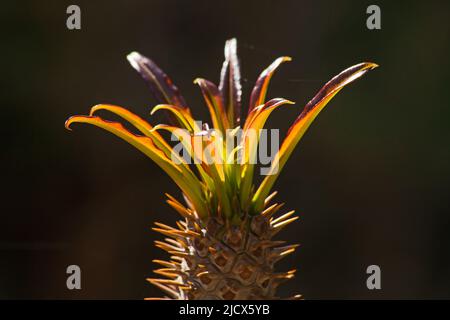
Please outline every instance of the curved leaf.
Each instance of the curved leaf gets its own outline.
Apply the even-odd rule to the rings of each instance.
[[[176,85],[172,81],[153,61],[137,52],[128,53],[127,59],[133,68],[138,71],[138,72],[148,85],[155,98],[160,102],[177,106],[190,112],[184,99]],[[169,117],[172,122],[173,118]]]
[[[222,97],[219,90],[215,84],[210,81],[200,78],[194,79],[194,83],[199,85],[208,108],[214,128],[221,131],[223,135],[230,126],[223,102]]]
[[[207,213],[204,204],[203,196],[200,183],[193,173],[188,168],[174,164],[162,151],[155,146],[151,138],[144,136],[138,136],[130,132],[117,122],[106,121],[96,116],[72,116],[65,122],[65,126],[69,131],[71,123],[84,123],[94,125],[108,131],[121,138],[135,147],[146,155],[165,171],[180,188],[189,198],[198,211],[199,216],[206,217]]]
[[[241,206],[244,210],[250,201],[250,194],[253,178],[253,172],[256,155],[260,137],[260,131],[264,126],[268,118],[273,111],[279,107],[286,104],[294,104],[294,102],[281,98],[274,98],[262,105],[261,105],[254,109],[246,122],[247,127],[244,131],[241,144],[244,148],[244,162],[245,170],[243,170],[243,176],[241,176]]]
[[[255,211],[260,210],[263,206],[264,200],[269,193],[273,185],[280,173],[290,155],[310,125],[319,113],[327,104],[343,87],[357,79],[363,75],[368,71],[377,67],[378,65],[369,62],[365,62],[353,66],[345,70],[333,78],[322,87],[312,100],[308,102],[301,114],[298,117],[288,131],[287,135],[283,142],[279,151],[276,155],[272,164],[269,175],[266,176],[256,192],[252,200]]]
[[[242,87],[240,81],[241,76],[240,71],[240,67],[237,55],[237,42],[235,38],[226,41],[224,50],[225,60],[222,67],[220,79],[219,89],[223,98],[224,103],[231,129],[240,124]]]
[[[251,111],[258,106],[264,104],[265,98],[267,92],[268,86],[273,75],[277,68],[284,62],[291,61],[291,57],[285,56],[278,58],[262,72],[258,78],[252,91],[250,101],[248,113],[250,114]]]
[[[199,129],[191,115],[185,110],[177,106],[173,105],[163,104],[159,104],[152,109],[150,113],[152,115],[156,112],[160,110],[166,110],[170,112],[175,116],[178,121],[179,124],[183,127],[191,132],[195,132],[199,130],[201,130]]]
[[[146,136],[152,138],[157,147],[164,151],[166,155],[170,155],[170,150],[171,148],[162,137],[158,132],[152,131],[153,127],[146,121],[137,115],[122,107],[118,106],[110,105],[100,104],[91,108],[90,112],[90,116],[93,116],[97,111],[104,110],[111,112],[119,116],[124,119],[130,123]]]

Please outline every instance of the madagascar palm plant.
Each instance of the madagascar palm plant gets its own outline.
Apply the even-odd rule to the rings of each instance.
[[[275,195],[271,190],[292,152],[316,116],[342,88],[378,65],[366,62],[355,65],[340,73],[324,85],[293,122],[261,183],[257,186],[255,182],[256,151],[261,140],[260,132],[272,112],[282,106],[294,103],[281,97],[265,101],[269,83],[276,69],[291,58],[279,57],[260,74],[251,93],[245,121],[241,121],[241,96],[240,69],[236,51],[236,39],[231,39],[225,43],[225,60],[222,67],[219,86],[205,79],[196,79],[195,82],[200,88],[211,117],[212,129],[195,121],[191,111],[177,88],[166,74],[151,60],[135,52],[128,55],[128,60],[148,84],[154,95],[161,103],[151,111],[165,110],[170,117],[168,123],[154,126],[128,110],[114,105],[95,105],[87,116],[73,116],[66,121],[66,129],[74,123],[87,123],[107,130],[134,146],[160,166],[181,190],[185,203],[167,193],[167,203],[181,215],[182,219],[173,227],[156,222],[153,229],[166,237],[164,241],[156,241],[156,246],[170,253],[170,260],[153,260],[163,267],[154,271],[163,278],[147,279],[166,293],[166,298],[185,299],[278,299],[277,289],[280,284],[294,276],[295,270],[284,272],[276,271],[275,263],[294,251],[297,245],[285,245],[283,241],[273,240],[274,236],[298,218],[293,211],[277,215],[283,204],[271,203]],[[131,133],[121,123],[104,120],[95,114],[100,110],[106,110],[118,116],[133,126],[140,134]],[[174,152],[175,147],[163,138],[162,130],[170,132],[181,143],[184,155]],[[212,145],[216,146],[211,154],[216,161],[209,161],[202,153]],[[232,136],[237,145],[230,150],[226,145],[224,137]],[[196,161],[187,163],[186,158]]]

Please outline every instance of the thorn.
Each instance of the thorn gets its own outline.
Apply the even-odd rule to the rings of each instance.
[[[152,230],[160,233],[166,236],[179,239],[183,238],[183,237],[173,231],[170,231],[163,229],[153,227]]]
[[[164,194],[168,197],[169,201],[170,200],[178,205],[183,206],[178,200],[171,195],[167,193]]]
[[[288,255],[294,252],[295,250],[295,248],[291,248],[289,249],[288,249],[284,251],[281,253],[280,252],[280,257],[283,257]]]
[[[192,287],[183,283],[181,283],[177,280],[167,279],[150,279],[157,283],[164,285],[169,285],[177,287],[178,289],[187,290],[191,290],[192,288]]]
[[[294,211],[296,210],[291,210],[293,211],[290,211],[283,215],[275,219],[270,222],[272,226],[273,225],[276,224],[284,220],[289,217],[296,212]]]
[[[180,296],[179,293],[168,286],[160,283],[156,280],[160,280],[158,279],[154,279],[148,278],[147,281],[159,288],[170,295],[175,299],[179,299]]]
[[[168,268],[173,268],[176,266],[172,263],[167,261],[155,259],[151,261],[155,263],[156,263]]]
[[[187,247],[187,245],[182,241],[177,240],[170,238],[165,238],[165,242],[166,240],[167,242],[172,244],[180,248],[182,248],[186,249]]]
[[[200,238],[201,236],[201,234],[193,231],[191,230],[187,230],[183,231],[179,231],[182,232],[185,237],[190,236],[196,238]]]
[[[190,230],[183,231],[175,229],[171,230],[169,230],[158,228],[153,227],[152,230],[153,230],[169,237],[177,239],[184,240],[188,237],[200,237],[200,234],[192,231]]]
[[[276,241],[270,240],[262,240],[257,244],[263,248],[272,248],[278,246],[279,246],[285,243],[285,241],[279,241],[281,240]]]
[[[182,251],[174,250],[168,250],[167,252],[173,255],[181,257],[187,257],[191,255],[190,253]]]
[[[208,275],[209,273],[209,271],[203,271],[198,273],[197,272],[196,277],[199,278],[203,275]]]
[[[170,257],[171,259],[180,262],[178,263],[182,263],[184,260],[185,259],[179,256],[174,255]]]
[[[176,223],[178,227],[181,231],[185,231],[187,228],[188,230],[186,222],[182,221],[176,221]]]
[[[172,227],[159,222],[155,222],[154,224],[159,227],[162,228],[169,230],[176,230],[176,229]]]
[[[166,200],[166,203],[179,213],[182,217],[189,219],[191,219],[196,218],[188,211],[190,210],[181,205],[171,200]]]
[[[153,280],[155,282],[162,284],[168,285],[172,285],[177,287],[185,284],[178,282],[180,281],[169,279],[150,279]]]
[[[293,244],[295,245],[290,245],[282,247],[274,248],[274,249],[270,251],[268,259],[269,259],[272,264],[276,263],[277,262],[283,258],[294,252],[299,245],[297,244]]]
[[[275,234],[279,232],[282,229],[289,224],[293,222],[299,218],[298,216],[291,218],[283,221],[274,225],[271,225],[273,232],[273,234]]]
[[[183,252],[185,251],[184,248],[176,247],[167,243],[160,241],[156,240],[155,242],[155,246],[164,250],[170,253],[172,251],[176,251]]]
[[[277,212],[280,208],[284,206],[284,203],[280,203],[280,204],[275,203],[266,209],[261,213],[261,215],[267,218],[269,218]]]
[[[180,276],[181,275],[180,271],[176,270],[177,269],[168,268],[164,268],[162,269],[158,269],[153,271],[154,273],[165,276],[171,278],[176,278]]]
[[[269,196],[268,195],[264,201],[264,205],[267,206],[270,201],[277,195],[278,191],[276,191],[272,192]]]

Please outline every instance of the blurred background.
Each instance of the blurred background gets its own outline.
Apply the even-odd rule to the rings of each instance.
[[[150,109],[156,103],[142,80],[126,61],[126,54],[135,50],[152,58],[169,74],[186,98],[197,119],[206,119],[206,108],[198,88],[192,81],[199,76],[218,82],[225,40],[236,36],[242,69],[244,101],[248,101],[250,91],[258,74],[279,55],[290,55],[294,61],[281,67],[274,77],[267,97],[283,97],[296,101],[296,106],[280,110],[269,120],[269,127],[286,130],[306,103],[327,80],[348,66],[364,61],[375,61],[381,66],[339,93],[311,127],[289,161],[275,188],[279,193],[277,199],[299,212],[301,219],[279,236],[302,247],[279,265],[281,270],[298,267],[297,277],[282,287],[281,296],[301,293],[308,299],[411,299],[450,298],[450,192],[449,53],[448,1],[209,1],[77,1],[4,2],[1,6],[1,37],[2,177],[0,239],[0,299],[83,298],[141,299],[162,294],[144,279],[152,276],[153,259],[166,257],[165,253],[153,247],[153,241],[162,237],[150,229],[154,221],[172,224],[179,216],[164,203],[166,192],[179,196],[177,189],[155,164],[129,145],[108,133],[90,126],[74,125],[72,133],[64,129],[64,121],[71,115],[88,113],[90,107],[99,103],[111,103],[123,106],[148,119]],[[66,266],[78,264],[82,271],[82,290],[69,291],[66,287]],[[71,31],[66,28],[66,9],[72,3],[81,7],[81,30]],[[381,267],[381,290],[368,290],[366,268],[373,263]],[[381,7],[381,30],[368,30],[366,9],[372,3]],[[154,124],[165,120],[160,113],[150,120]]]

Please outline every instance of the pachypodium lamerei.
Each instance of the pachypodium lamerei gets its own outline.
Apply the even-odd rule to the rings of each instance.
[[[178,89],[164,72],[151,60],[135,52],[128,55],[128,60],[149,85],[154,95],[162,104],[156,106],[152,111],[165,110],[169,115],[169,123],[153,126],[135,114],[124,108],[112,105],[95,105],[88,116],[73,116],[66,121],[67,129],[74,123],[87,123],[103,128],[133,145],[161,167],[181,190],[185,204],[168,194],[167,203],[182,216],[174,228],[157,222],[153,229],[166,236],[165,241],[156,241],[156,246],[170,253],[170,260],[153,260],[163,267],[154,271],[163,278],[147,279],[166,293],[166,299],[278,299],[277,289],[280,284],[294,276],[295,270],[284,272],[276,271],[275,263],[295,250],[298,245],[285,245],[283,241],[274,240],[273,236],[299,217],[292,211],[277,216],[283,204],[271,203],[276,193],[271,190],[292,152],[316,116],[341,89],[378,65],[366,62],[355,65],[341,72],[324,85],[293,122],[273,159],[267,174],[259,185],[255,184],[255,163],[256,151],[260,142],[260,131],[271,113],[280,106],[294,104],[288,100],[277,98],[266,101],[266,95],[269,83],[276,69],[285,62],[290,61],[289,57],[279,57],[260,74],[251,93],[245,121],[241,121],[241,96],[240,71],[235,38],[225,43],[225,60],[222,67],[219,86],[205,79],[196,79],[195,83],[199,85],[211,117],[212,130],[198,124]],[[189,158],[194,159],[194,165],[188,164],[161,135],[161,130],[167,130],[178,138]],[[135,127],[139,134],[132,133],[119,123],[105,120],[95,114],[100,110],[109,111]],[[201,152],[214,144],[214,157],[224,161],[207,161]],[[221,137],[236,134],[236,148],[228,149]]]

